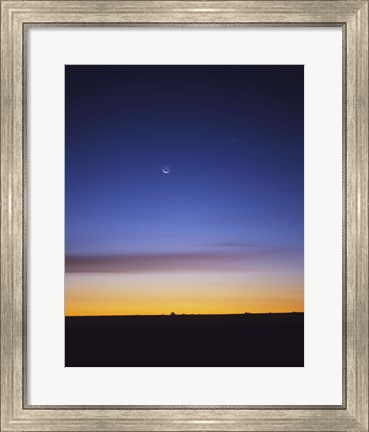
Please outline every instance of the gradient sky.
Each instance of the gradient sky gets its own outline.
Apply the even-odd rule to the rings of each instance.
[[[303,311],[304,170],[304,66],[73,66],[65,66],[66,163],[65,167],[66,233],[65,238],[66,260],[65,315],[108,315],[188,313],[223,313]],[[170,174],[163,174],[162,168],[170,165]]]

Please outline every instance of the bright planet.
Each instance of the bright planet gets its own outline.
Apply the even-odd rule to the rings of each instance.
[[[162,172],[165,174],[168,174],[170,172],[170,168],[169,166],[165,166],[162,168]]]

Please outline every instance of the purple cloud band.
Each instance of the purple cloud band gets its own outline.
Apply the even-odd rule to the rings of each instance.
[[[286,257],[286,250],[282,250],[278,248],[263,248],[256,250],[224,253],[226,252],[214,252],[216,253],[207,252],[163,253],[130,254],[110,255],[98,255],[92,256],[72,255],[66,256],[65,263],[65,269],[67,273],[80,272],[132,273],[140,272],[179,271],[220,271],[230,269],[243,269],[247,270],[260,268],[265,266],[267,262],[271,263],[279,257]]]

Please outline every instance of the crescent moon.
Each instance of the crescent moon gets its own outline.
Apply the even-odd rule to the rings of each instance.
[[[165,174],[168,174],[170,171],[170,167],[166,166],[162,168],[162,172]]]

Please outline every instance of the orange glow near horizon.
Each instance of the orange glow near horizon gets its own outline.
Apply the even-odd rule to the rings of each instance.
[[[279,274],[209,273],[155,273],[133,274],[81,273],[67,273],[65,288],[65,316],[133,315],[168,315],[173,312],[177,314],[235,314],[248,312],[253,313],[276,312],[303,312],[304,308],[303,281],[302,276],[298,274],[288,276]]]

